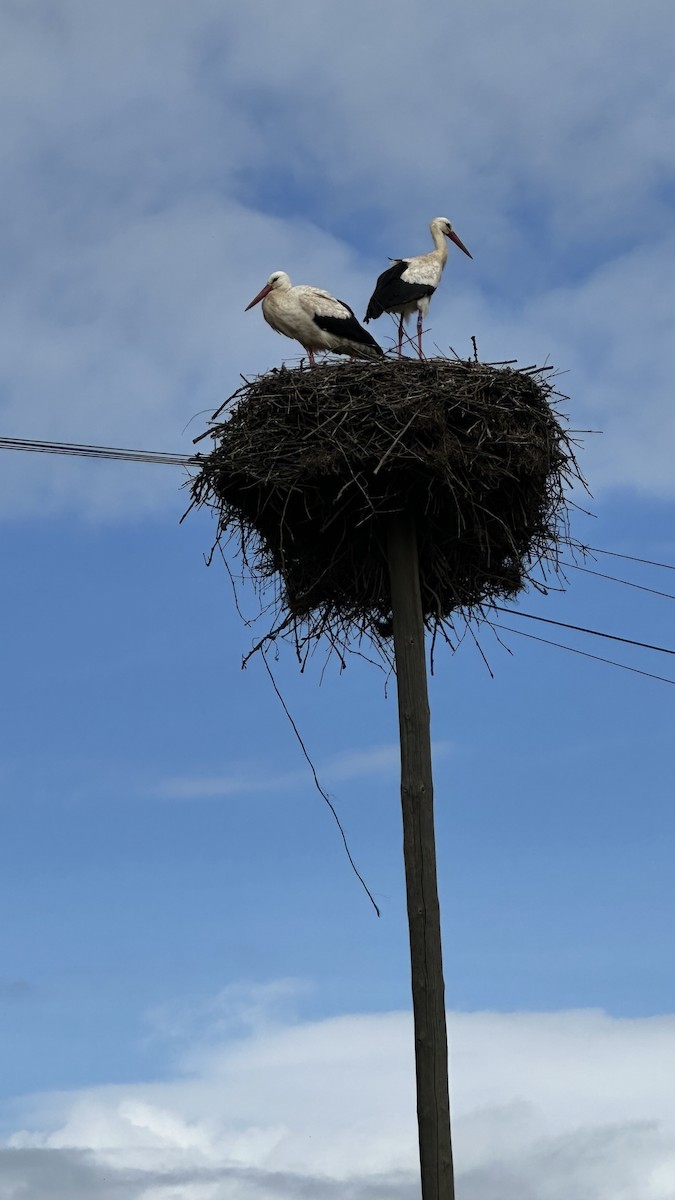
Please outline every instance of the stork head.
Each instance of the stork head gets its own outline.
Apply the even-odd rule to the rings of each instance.
[[[448,217],[436,217],[431,221],[430,226],[433,233],[435,228],[446,236],[461,250],[469,257],[473,257],[455,232]]]
[[[283,271],[275,271],[270,276],[266,284],[250,303],[246,306],[245,311],[249,310],[262,300],[273,290],[288,290],[291,286],[291,282],[287,273]]]

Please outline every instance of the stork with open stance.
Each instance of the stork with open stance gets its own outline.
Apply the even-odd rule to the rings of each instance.
[[[363,328],[350,308],[326,291],[307,285],[292,286],[289,276],[284,271],[275,271],[269,278],[265,286],[246,307],[246,312],[261,301],[264,319],[277,332],[300,342],[307,352],[311,366],[315,366],[314,351],[326,351],[364,358],[382,357],[383,352],[368,331]]]
[[[383,312],[399,314],[398,343],[398,357],[402,355],[404,321],[417,310],[417,336],[419,357],[422,358],[422,322],[428,311],[430,300],[440,282],[448,256],[446,237],[453,241],[468,257],[473,258],[453,229],[449,219],[445,217],[432,218],[429,226],[436,249],[426,254],[408,258],[395,259],[392,265],[379,276],[365,316],[365,322],[378,318]]]

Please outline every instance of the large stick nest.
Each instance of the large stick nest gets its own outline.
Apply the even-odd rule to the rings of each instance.
[[[578,475],[570,440],[555,407],[556,393],[547,371],[442,359],[332,362],[310,370],[281,367],[246,383],[231,399],[228,418],[210,426],[213,450],[203,458],[192,484],[193,503],[211,505],[218,517],[218,540],[234,536],[254,582],[277,581],[277,628],[302,623],[314,635],[327,632],[344,640],[357,631],[381,638],[390,625],[391,607],[386,549],[388,524],[396,513],[414,513],[417,531],[423,610],[428,627],[452,621],[453,614],[471,615],[491,602],[514,598],[540,570],[557,564],[557,546],[566,529],[565,488]]]

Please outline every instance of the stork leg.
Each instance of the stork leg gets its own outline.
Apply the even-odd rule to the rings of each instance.
[[[402,357],[402,348],[404,328],[404,316],[402,313],[400,316],[398,334],[398,358]]]
[[[310,367],[315,367],[316,365],[313,349],[307,348],[308,357],[309,361]]]
[[[421,310],[418,310],[417,329],[418,347],[418,351],[420,359],[423,359],[422,344],[422,335],[423,315]]]

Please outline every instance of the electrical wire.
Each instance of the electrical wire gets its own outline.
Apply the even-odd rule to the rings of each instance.
[[[495,622],[494,628],[528,638],[537,642],[553,646],[615,667],[675,686],[675,679],[665,677],[601,656],[545,638]]]
[[[578,550],[583,554],[590,553],[615,557],[629,561],[636,562],[646,565],[675,571],[675,564],[664,563],[659,561],[651,560],[614,551],[581,544],[576,544]]]
[[[513,616],[517,616],[591,635],[666,654],[675,656],[675,649],[664,647],[585,627],[544,617],[514,609],[507,608],[499,605],[491,605],[495,610]]]
[[[570,568],[591,575],[643,591],[648,593],[675,600],[675,594],[670,593],[618,577],[574,563],[560,559],[560,564],[565,567]]]
[[[204,458],[198,454],[190,455],[157,451],[134,450],[125,448],[19,438],[0,437],[0,449],[39,453],[47,453],[116,461],[125,461],[187,467],[198,465]],[[675,656],[675,649],[664,647],[609,633],[516,610],[494,605],[496,611],[518,616],[582,633],[661,653]],[[573,563],[562,563],[567,567],[667,598],[675,599],[675,595],[661,591]],[[646,559],[596,547],[579,545],[579,552],[605,555],[669,570],[675,570],[675,565]],[[600,657],[554,642],[549,643],[592,658]],[[544,642],[548,640],[513,629],[517,633]],[[623,666],[627,670],[642,674],[651,675],[634,667]],[[618,667],[623,665],[607,659],[600,659]],[[652,676],[665,682],[675,682],[659,676]]]
[[[185,466],[195,465],[200,462],[200,456],[157,451],[134,450],[115,447],[108,447],[91,444],[83,444],[0,437],[0,449],[73,456],[112,460],[151,463],[162,465]]]

